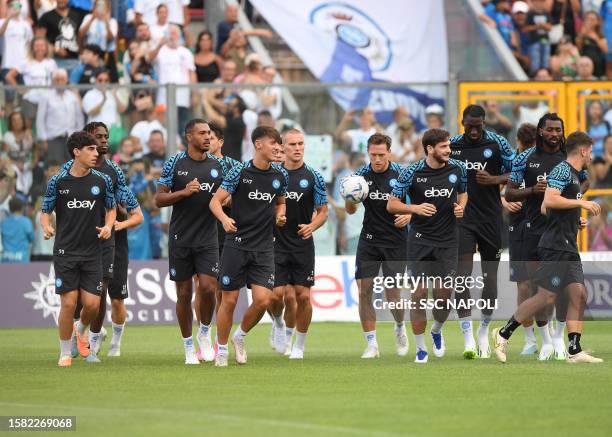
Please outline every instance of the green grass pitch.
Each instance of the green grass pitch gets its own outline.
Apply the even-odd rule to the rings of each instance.
[[[267,343],[269,325],[260,325],[247,337],[248,365],[238,367],[230,354],[230,367],[218,370],[211,363],[188,367],[183,364],[184,355],[177,326],[126,327],[121,357],[112,359],[105,356],[109,340],[104,344],[99,365],[91,365],[78,358],[68,370],[56,367],[58,355],[57,331],[53,329],[0,329],[0,415],[73,415],[77,417],[77,433],[90,436],[107,435],[119,436],[186,435],[385,435],[507,435],[610,435],[612,426],[612,322],[586,322],[583,345],[607,361],[599,365],[572,365],[562,362],[538,362],[534,357],[519,357],[523,339],[520,329],[512,340],[508,364],[502,365],[493,359],[466,361],[461,357],[462,343],[457,323],[452,321],[445,328],[447,356],[437,360],[431,353],[428,365],[413,364],[414,348],[412,338],[409,356],[402,358],[395,356],[391,324],[378,324],[381,359],[365,361],[359,358],[365,343],[358,323],[322,323],[313,325],[307,342],[306,359],[301,362],[291,361],[272,352]]]

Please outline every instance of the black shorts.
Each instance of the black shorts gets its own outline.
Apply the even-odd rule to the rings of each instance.
[[[115,246],[108,246],[102,245],[102,258],[103,280],[109,280],[113,278],[114,268]]]
[[[169,265],[170,279],[175,282],[188,280],[196,273],[210,276],[217,278],[219,271],[219,255],[217,245],[208,247],[179,247],[173,246],[169,247]]]
[[[405,241],[399,241],[397,247],[391,248],[374,246],[359,239],[356,256],[355,279],[372,278],[377,277],[382,267],[383,276],[388,277],[398,274],[403,275],[406,269],[407,249]]]
[[[55,283],[56,295],[75,290],[82,290],[95,295],[100,295],[102,290],[102,284],[103,276],[101,255],[87,258],[80,258],[57,256],[53,256],[53,263],[55,274]]]
[[[110,280],[108,286],[108,294],[111,299],[115,299],[122,300],[128,298],[128,290],[127,286],[129,257],[128,254],[128,247],[123,245],[117,245],[115,248],[114,271],[113,277]]]
[[[312,287],[314,283],[315,253],[313,245],[312,248],[291,252],[281,252],[275,251],[274,255],[275,267],[275,287],[287,285],[298,285],[306,287]]]
[[[527,265],[522,256],[522,248],[524,243],[522,239],[509,239],[509,260],[510,258],[509,266],[510,270],[509,279],[512,282],[520,282],[527,281],[529,277]]]
[[[501,232],[502,226],[500,220],[494,219],[494,221],[485,223],[469,224],[460,221],[458,226],[459,238],[458,254],[462,254],[479,252],[483,261],[500,261],[502,243],[501,240]]]
[[[410,242],[408,245],[408,253],[407,257],[408,275],[413,276],[439,277],[443,278],[456,275],[458,263],[458,251],[457,247],[439,247]]]
[[[538,286],[556,293],[562,293],[567,285],[574,283],[584,284],[584,277],[581,259],[578,253],[562,251],[544,248],[538,248],[538,252],[540,261],[533,279]]]
[[[247,251],[231,246],[225,246],[224,249],[221,264],[221,270],[219,276],[219,282],[223,291],[231,291],[238,290],[246,285],[258,285],[272,290],[275,284],[275,276],[274,251]]]

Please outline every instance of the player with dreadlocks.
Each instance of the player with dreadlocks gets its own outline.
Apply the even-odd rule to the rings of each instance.
[[[518,155],[513,162],[511,174],[506,189],[506,201],[511,202],[524,202],[525,218],[520,226],[523,230],[523,242],[519,259],[527,263],[523,277],[515,278],[519,283],[529,281],[532,295],[538,290],[533,281],[533,276],[539,264],[538,243],[546,228],[547,218],[540,212],[546,189],[548,177],[553,168],[566,159],[564,122],[556,113],[547,113],[540,118],[537,127],[535,145]],[[566,360],[566,351],[564,341],[565,318],[567,311],[567,300],[561,298],[556,300],[556,326],[553,330],[547,321],[553,308],[536,315],[536,322],[542,338],[542,343],[538,359],[543,360],[551,359],[553,355],[559,360]],[[583,193],[588,187],[585,172],[580,173]],[[531,344],[526,344],[524,350],[534,350],[535,337],[532,337]]]

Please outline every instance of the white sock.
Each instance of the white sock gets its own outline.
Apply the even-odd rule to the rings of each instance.
[[[101,336],[99,332],[95,333],[90,330],[89,333],[89,341],[90,353],[96,350],[97,349],[97,345],[100,340]]]
[[[290,341],[293,335],[294,329],[295,328],[286,327],[285,333],[286,331],[286,337],[288,341]]]
[[[183,338],[184,347],[186,352],[193,350],[195,351],[193,340],[192,336],[190,336],[186,338]]]
[[[61,340],[60,338],[60,358],[63,357],[71,357],[71,340]]]
[[[395,333],[401,333],[403,330],[405,325],[403,321],[401,322],[396,322],[395,325]]]
[[[76,323],[76,328],[80,335],[83,335],[85,332],[88,326],[84,325],[81,321],[80,318]]]
[[[531,326],[525,327],[524,325],[524,330],[525,338],[526,342],[531,343],[537,343],[537,339],[536,338],[533,323]]]
[[[480,322],[479,324],[479,328],[477,329],[488,332],[490,321],[491,323],[491,319],[487,318],[483,318]]]
[[[123,324],[115,324],[113,321],[112,326],[112,335],[111,344],[114,345],[120,345],[125,325],[125,323]]]
[[[472,322],[469,317],[465,317],[463,318],[459,318],[460,326],[462,332],[464,337],[464,340],[465,344],[469,344],[467,343],[473,344],[475,343],[474,339],[472,326]]]
[[[78,322],[80,319],[81,318],[73,318],[73,324]]]
[[[551,344],[552,340],[550,335],[548,323],[547,325],[540,327],[538,327],[542,341],[542,345],[547,344]]]
[[[436,320],[435,319],[432,325],[431,332],[437,334],[441,332],[444,322],[440,322]]]
[[[554,332],[554,338],[559,339],[563,339],[566,326],[566,322],[558,321],[557,320]]]
[[[283,328],[284,324],[282,314],[278,316],[273,315],[273,320],[276,328]]]
[[[427,349],[425,343],[424,334],[414,334],[416,348],[418,352],[420,350],[427,352]]]
[[[304,350],[305,342],[307,334],[308,333],[302,333],[298,331],[297,331],[295,344],[294,346],[299,349]]]
[[[241,327],[242,326],[239,326],[234,333],[234,338],[238,339],[239,340],[243,340],[247,334],[247,332],[244,332]]]
[[[218,343],[218,354],[227,356],[229,354],[228,350],[228,346],[227,344],[223,345]]]
[[[374,331],[364,332],[364,336],[367,341],[369,347],[370,346],[374,346],[378,347],[376,335],[376,330],[372,330]]]
[[[209,336],[210,334],[210,325],[206,325],[200,322],[200,326],[198,332],[198,337],[202,337]]]

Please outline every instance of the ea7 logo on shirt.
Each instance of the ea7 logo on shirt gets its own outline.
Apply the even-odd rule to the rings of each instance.
[[[176,173],[180,176],[187,176],[188,174],[188,172],[186,171],[179,171]]]
[[[275,198],[276,194],[272,194],[263,192],[261,192],[257,189],[254,191],[249,192],[248,197],[249,199],[254,200],[262,200],[271,203],[274,198]]]
[[[372,200],[383,200],[388,201],[390,197],[390,194],[388,193],[381,192],[377,190],[378,191],[370,192],[368,197]]]
[[[87,200],[82,201],[78,200],[76,198],[68,202],[66,206],[70,209],[87,209],[92,210],[94,206],[96,201],[94,199],[93,201]]]
[[[453,155],[459,155],[461,154],[461,150],[452,150],[451,153]]]
[[[429,198],[436,197],[443,197],[450,198],[454,190],[454,188],[450,189],[446,189],[446,188],[441,189],[433,188],[433,187],[425,191],[424,195]]]
[[[300,193],[293,191],[291,192],[287,192],[287,196],[286,194],[287,199],[295,200],[298,202],[300,201],[304,194],[305,193]]]
[[[244,178],[242,179],[242,183],[247,184],[252,184],[253,180],[252,179]]]
[[[418,178],[417,176],[416,181],[420,183],[421,182],[427,182],[427,178]]]
[[[464,163],[466,167],[467,170],[485,170],[487,163],[475,162],[471,162],[465,159]]]
[[[69,189],[64,189],[66,190],[59,190],[59,193],[62,194],[69,194],[70,189],[69,191]]]

